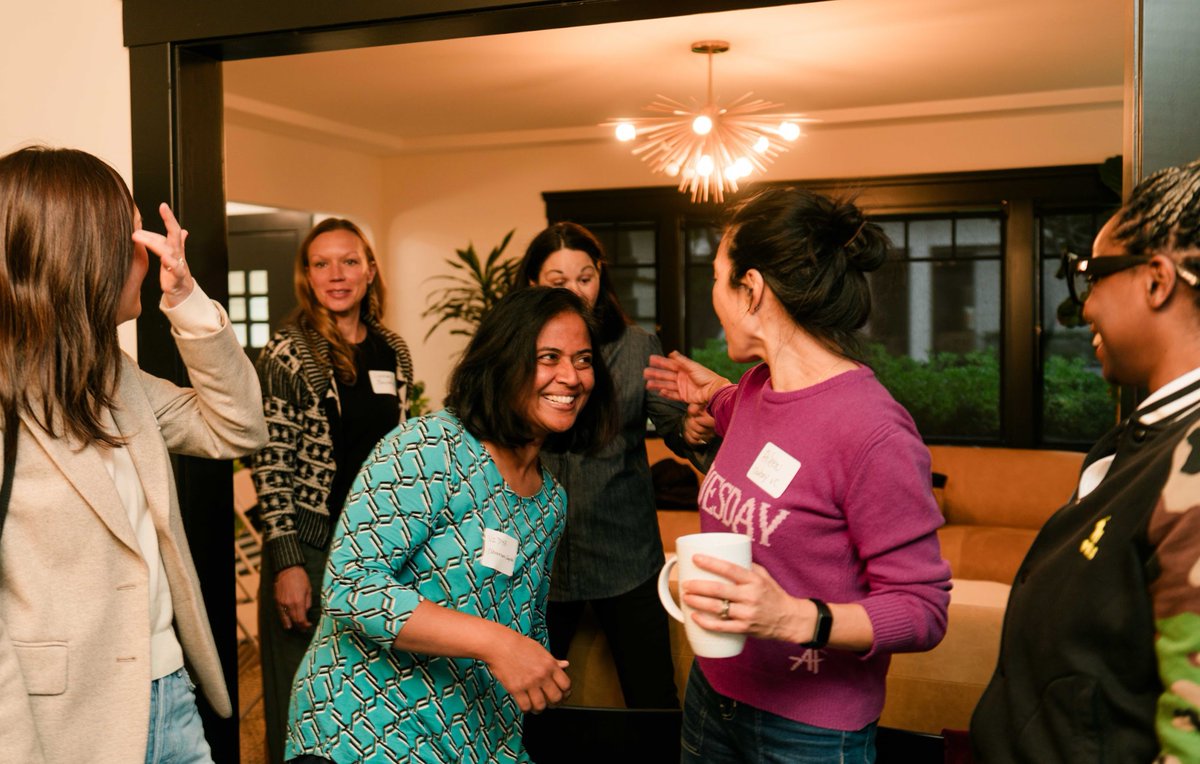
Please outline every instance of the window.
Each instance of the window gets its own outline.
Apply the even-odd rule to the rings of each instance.
[[[1116,399],[1098,373],[1086,327],[1060,324],[1058,310],[1067,291],[1057,273],[1062,245],[1088,248],[1095,232],[1120,199],[1101,179],[1100,165],[1020,170],[802,183],[822,193],[853,196],[889,234],[894,246],[884,267],[869,276],[874,304],[872,318],[864,333],[866,358],[881,380],[911,413],[927,441],[1081,448],[1091,444],[1116,418]],[[636,261],[603,236],[624,307],[627,294],[655,295],[637,302],[635,319],[644,327],[656,327],[666,350],[680,349],[734,379],[742,369],[727,359],[720,327],[711,308],[711,262],[719,241],[722,209],[715,204],[695,204],[672,188],[544,193],[549,220],[572,220],[593,229],[635,227],[642,242],[655,241],[652,263],[640,249]]]
[[[1090,254],[1092,242],[1108,216],[1093,211],[1059,212],[1046,211],[1038,217],[1041,276],[1040,310],[1042,331],[1040,349],[1042,376],[1042,410],[1043,438],[1050,443],[1093,442],[1117,420],[1116,389],[1104,382],[1091,342],[1091,333],[1082,320],[1079,307],[1070,299],[1061,264],[1061,255],[1064,248],[1080,254]]]
[[[271,318],[269,306],[268,272],[264,270],[230,270],[228,274],[229,302],[229,317],[235,333],[243,347],[256,349],[264,347],[270,339],[270,322]]]
[[[881,381],[908,409],[920,431],[926,438],[952,438],[964,435],[986,439],[998,439],[1001,431],[1000,357],[1004,219],[1000,211],[982,214],[923,216],[883,216],[876,218],[894,244],[884,267],[868,276],[872,297],[872,316],[865,332],[868,343],[865,355]]]

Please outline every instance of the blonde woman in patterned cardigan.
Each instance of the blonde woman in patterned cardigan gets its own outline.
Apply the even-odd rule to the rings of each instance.
[[[284,733],[291,682],[318,620],[321,576],[332,532],[354,475],[377,441],[404,419],[413,379],[411,358],[404,340],[381,325],[385,295],[384,283],[372,250],[360,229],[350,221],[332,218],[315,225],[301,244],[295,263],[294,280],[299,306],[294,316],[263,350],[258,362],[269,441],[253,458],[254,477],[263,513],[265,547],[259,604],[260,636],[268,758],[275,764],[282,762]]]

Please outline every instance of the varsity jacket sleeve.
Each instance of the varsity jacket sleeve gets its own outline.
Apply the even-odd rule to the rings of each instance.
[[[293,502],[305,407],[305,398],[298,359],[287,351],[292,341],[278,335],[263,349],[258,362],[258,373],[262,391],[263,411],[267,426],[267,443],[252,456],[253,476],[262,512],[264,551],[276,571],[305,563],[296,526],[296,508]]]
[[[1160,762],[1200,762],[1200,427],[1199,423],[1183,437],[1174,451],[1170,472],[1148,527],[1148,537],[1159,574],[1151,577],[1150,589],[1157,631],[1155,644],[1160,676],[1164,690],[1157,707],[1156,729],[1161,749]]]

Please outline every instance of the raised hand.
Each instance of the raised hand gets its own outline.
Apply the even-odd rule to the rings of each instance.
[[[164,295],[167,307],[174,307],[189,296],[195,284],[187,265],[184,247],[188,232],[182,229],[168,205],[164,203],[158,207],[167,232],[166,236],[140,228],[132,233],[133,240],[156,254],[160,259],[160,285]]]
[[[690,404],[706,405],[716,391],[730,384],[728,380],[702,365],[676,351],[667,356],[651,355],[649,359],[650,364],[643,372],[647,389],[656,392],[669,399]]]

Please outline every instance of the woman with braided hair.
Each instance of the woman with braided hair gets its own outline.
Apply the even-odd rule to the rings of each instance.
[[[1075,496],[1045,523],[1018,572],[1008,601],[998,667],[972,718],[971,734],[977,762],[1200,762],[1200,289],[1200,163],[1162,170],[1143,181],[1097,235],[1091,257],[1067,262],[1071,290],[1094,334],[1093,344],[1106,380],[1149,391],[1132,415],[1100,439],[1084,461]]]

